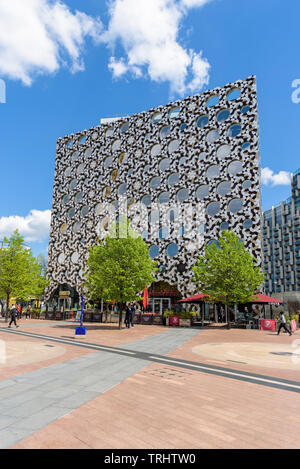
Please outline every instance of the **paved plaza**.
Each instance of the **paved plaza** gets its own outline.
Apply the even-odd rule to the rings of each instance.
[[[161,449],[200,448],[214,449],[233,448],[300,448],[300,419],[298,410],[300,402],[300,331],[291,336],[266,331],[213,328],[209,329],[177,328],[137,325],[132,329],[118,329],[114,324],[87,324],[87,336],[74,337],[76,323],[32,320],[22,320],[18,329],[7,329],[7,324],[0,318],[1,356],[0,369],[0,448],[32,449],[61,448]]]

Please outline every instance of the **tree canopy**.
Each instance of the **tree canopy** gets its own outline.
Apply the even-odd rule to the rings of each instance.
[[[111,229],[109,233],[101,244],[93,246],[89,249],[88,270],[86,276],[86,288],[91,299],[98,300],[102,298],[107,301],[115,301],[121,304],[121,310],[127,302],[131,302],[136,301],[140,298],[138,294],[143,291],[144,287],[149,285],[154,281],[155,263],[151,258],[149,254],[149,248],[142,238],[130,228],[129,220],[125,219],[123,221],[115,224]]]
[[[213,243],[206,246],[204,255],[199,257],[198,261],[193,268],[194,274],[194,281],[201,292],[209,296],[212,301],[219,301],[228,306],[235,304],[244,304],[250,302],[252,298],[264,280],[264,275],[256,265],[256,261],[253,257],[247,250],[236,234],[229,231],[224,231],[219,239],[217,244]]]
[[[24,238],[16,231],[8,238],[5,237],[3,245],[0,249],[0,295],[5,297],[8,306],[10,298],[14,298],[25,301],[31,297],[38,297],[43,293],[46,282],[41,272],[41,268],[39,264],[32,254],[31,250],[24,244]]]

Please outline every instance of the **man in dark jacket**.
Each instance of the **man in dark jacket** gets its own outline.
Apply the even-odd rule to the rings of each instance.
[[[17,329],[18,326],[19,327],[16,322],[16,319],[18,315],[18,312],[15,306],[16,305],[12,305],[12,307],[10,313],[11,319],[10,323],[8,327],[10,328],[12,323],[14,323]]]

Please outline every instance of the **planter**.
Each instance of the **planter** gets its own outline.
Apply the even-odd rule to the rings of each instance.
[[[163,325],[163,317],[159,315],[155,316],[153,318],[153,324],[159,325]]]
[[[153,324],[153,315],[151,315],[143,314],[141,320],[141,324],[147,325],[146,324],[150,325],[148,324]]]
[[[191,319],[186,319],[180,318],[180,327],[191,327]]]

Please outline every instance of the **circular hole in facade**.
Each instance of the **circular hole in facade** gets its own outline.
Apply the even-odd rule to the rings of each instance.
[[[170,165],[170,160],[168,158],[164,158],[166,159],[161,160],[159,164],[159,169],[162,171],[164,171],[168,169]]]
[[[252,185],[253,184],[251,180],[245,180],[242,185],[242,188],[245,190],[249,189]]]
[[[150,184],[150,188],[153,189],[157,189],[160,185],[161,181],[161,177],[155,177],[151,179]]]
[[[70,184],[70,188],[71,190],[75,189],[78,183],[79,182],[75,179],[73,179]]]
[[[185,157],[181,157],[179,161],[179,166],[184,166],[187,162],[187,158]]]
[[[180,145],[180,144],[179,140],[174,140],[170,142],[168,146],[168,152],[171,153],[172,153],[178,150]]]
[[[167,227],[164,226],[159,229],[158,235],[159,239],[163,240],[167,239],[169,235],[169,231]]]
[[[229,223],[227,222],[222,222],[220,226],[220,230],[222,231],[226,231],[229,230]]]
[[[206,208],[206,211],[209,216],[214,216],[218,214],[220,210],[220,204],[217,202],[212,202],[208,204]]]
[[[60,253],[58,257],[58,262],[61,266],[62,265],[65,263],[66,258],[65,254],[61,253]]]
[[[241,199],[234,199],[230,201],[228,205],[229,211],[232,213],[236,213],[242,210],[243,206],[243,204]]]
[[[243,170],[243,166],[242,162],[238,161],[234,161],[230,163],[228,167],[228,173],[233,176],[239,173]]]
[[[252,228],[253,224],[252,220],[250,219],[246,219],[243,224],[243,228],[247,230]]]
[[[200,161],[204,161],[205,160],[207,156],[206,152],[201,152],[198,157],[199,162]]]
[[[160,144],[158,144],[154,145],[151,149],[151,154],[152,156],[156,156],[160,155],[161,151],[162,148]]]
[[[196,191],[196,196],[198,199],[202,199],[208,196],[209,194],[209,186],[207,185],[202,185],[198,187]]]
[[[120,150],[121,146],[121,140],[115,140],[112,145],[112,152],[114,152]]]
[[[126,193],[127,189],[127,185],[126,183],[122,183],[118,188],[118,194],[120,195],[124,195]]]
[[[161,204],[168,203],[169,201],[170,196],[168,192],[163,192],[159,195],[158,200],[158,202]]]
[[[180,112],[180,108],[178,107],[174,108],[169,112],[169,118],[177,118],[179,116]]]
[[[172,186],[178,183],[179,181],[179,175],[176,173],[172,173],[168,178],[168,183],[171,187]]]
[[[208,143],[213,143],[217,141],[220,137],[219,131],[216,129],[209,131],[206,137]]]
[[[162,113],[155,113],[152,117],[152,121],[153,123],[157,123],[160,122],[163,116],[162,117]]]
[[[109,157],[105,159],[104,162],[104,167],[107,168],[111,165],[113,161],[113,157]]]
[[[166,251],[168,256],[171,257],[173,257],[177,255],[178,251],[178,247],[176,243],[173,243],[169,244]]]
[[[163,139],[169,136],[170,134],[170,127],[168,126],[163,127],[160,131],[160,137]]]
[[[251,145],[251,143],[250,142],[246,142],[242,145],[242,149],[243,151],[248,149]]]
[[[67,178],[68,177],[72,174],[73,170],[73,169],[72,167],[68,167],[65,171],[64,174]]]
[[[241,110],[242,115],[243,114],[247,114],[250,110],[251,109],[249,105],[244,106]]]
[[[67,223],[63,223],[60,228],[60,232],[62,233],[65,233],[67,229]]]
[[[219,166],[215,165],[212,165],[207,169],[206,174],[209,179],[210,177],[210,179],[219,177],[220,173],[220,169]]]
[[[103,211],[103,205],[104,204],[100,203],[96,205],[95,209],[95,213],[97,216],[101,214]]]
[[[222,159],[230,156],[231,150],[231,149],[230,145],[223,145],[219,147],[217,151],[217,157],[220,159]]]
[[[217,188],[217,193],[222,196],[227,195],[231,190],[231,183],[227,181],[224,181],[220,183]]]
[[[217,95],[213,95],[215,96],[211,96],[208,100],[207,99],[206,106],[209,108],[214,106],[218,104],[219,100],[219,97]]]
[[[231,126],[228,131],[228,135],[230,138],[234,138],[241,134],[241,129],[242,129],[240,124],[235,124]]]
[[[79,175],[83,173],[84,171],[85,165],[86,164],[82,163],[77,167],[76,171],[77,175]]]
[[[202,128],[208,124],[209,120],[209,116],[205,115],[201,116],[198,120],[197,118],[196,124],[198,128]]]
[[[69,218],[73,218],[75,214],[75,208],[71,207],[73,208],[70,208],[67,214]]]
[[[112,137],[114,133],[114,127],[111,127],[107,129],[105,133],[105,136],[108,137]]]
[[[148,231],[144,231],[141,236],[143,240],[144,238],[144,240],[148,239],[149,234]]]
[[[76,252],[74,252],[71,257],[71,259],[72,263],[77,264],[79,260],[79,254]]]
[[[179,237],[184,236],[185,232],[185,228],[186,227],[182,226],[178,229],[178,235],[181,236]]]
[[[93,150],[91,149],[93,148],[89,148],[85,151],[84,156],[84,157],[88,157],[87,158],[91,156]]]
[[[123,123],[125,124],[121,125],[120,129],[120,133],[123,134],[127,132],[129,128],[129,123]]]
[[[152,259],[157,258],[159,254],[159,250],[158,246],[154,245],[152,245],[149,250],[149,254]]]
[[[184,189],[180,189],[177,193],[176,196],[179,203],[181,203],[185,201],[189,198],[189,194],[188,190],[183,188]]]
[[[230,101],[233,101],[239,98],[241,93],[241,90],[237,88],[232,89],[227,95],[227,99]]]
[[[217,115],[217,121],[219,122],[223,122],[227,120],[230,116],[230,111],[227,109],[223,109],[225,110],[221,110]]]
[[[80,231],[81,227],[81,223],[78,221],[74,223],[72,229],[74,233],[78,233]]]
[[[72,161],[77,161],[79,157],[79,153],[80,152],[76,151],[71,155]]]
[[[70,200],[70,196],[68,194],[64,196],[62,200],[63,205],[67,205]]]
[[[149,195],[145,195],[141,200],[141,203],[146,206],[150,206],[151,204],[151,197]]]
[[[75,197],[75,201],[78,203],[82,201],[83,196],[82,192],[78,192]]]
[[[179,273],[184,273],[186,269],[186,266],[183,264],[181,263],[177,265],[177,269]]]
[[[183,123],[185,124],[181,124],[180,127],[180,131],[183,131],[186,127],[187,129],[187,124]]]
[[[86,216],[87,216],[89,212],[89,208],[88,206],[84,206],[81,210],[81,216],[85,217]]]

